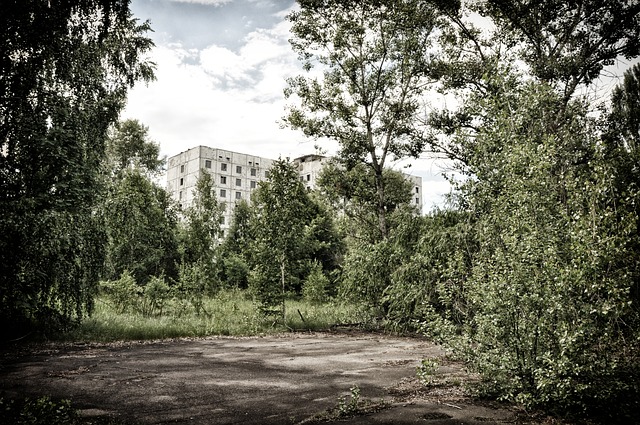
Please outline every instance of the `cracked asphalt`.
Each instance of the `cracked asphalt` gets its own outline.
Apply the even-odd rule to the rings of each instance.
[[[348,400],[353,387],[361,388],[360,399],[373,407],[353,417],[337,418],[341,422],[360,424],[420,424],[435,425],[500,423],[510,420],[513,412],[470,403],[466,398],[420,397],[420,385],[416,379],[416,368],[423,358],[442,358],[445,353],[440,347],[423,339],[388,336],[380,334],[314,333],[242,338],[223,337],[100,344],[47,344],[20,350],[3,350],[0,366],[0,392],[12,397],[49,395],[55,398],[67,398],[85,416],[108,416],[134,424],[290,424],[319,422],[335,412],[341,396]],[[442,366],[442,373],[458,369]]]

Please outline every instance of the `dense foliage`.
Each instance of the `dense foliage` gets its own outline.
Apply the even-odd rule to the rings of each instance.
[[[627,422],[638,409],[640,340],[638,195],[638,66],[628,72],[622,85],[613,91],[611,107],[595,104],[582,94],[619,55],[630,59],[640,54],[640,4],[623,1],[485,1],[462,4],[455,2],[433,2],[440,15],[416,21],[404,13],[419,5],[422,13],[432,10],[425,2],[301,2],[301,11],[292,13],[294,48],[305,62],[315,58],[324,71],[323,78],[290,80],[290,89],[301,98],[302,109],[292,108],[287,122],[311,136],[329,137],[340,143],[339,159],[347,170],[336,167],[320,180],[333,203],[351,219],[341,282],[341,292],[375,308],[396,327],[420,329],[454,348],[482,376],[484,393],[530,406],[542,406],[566,413],[594,413]],[[406,143],[405,134],[387,133],[368,121],[367,109],[379,100],[362,88],[379,88],[373,83],[395,69],[392,62],[380,65],[386,46],[399,46],[419,34],[432,34],[436,25],[433,50],[417,53],[425,67],[418,80],[423,84],[436,81],[439,92],[455,98],[454,108],[434,110],[420,118],[410,104],[395,103],[411,122],[428,126],[420,137],[430,151],[448,158],[462,179],[454,183],[450,206],[421,219],[402,214],[402,209],[389,205],[384,217],[399,216],[396,226],[386,226],[381,238],[367,237],[376,225],[369,214],[375,213],[368,191],[385,185],[352,175],[358,152],[369,152],[373,159],[382,145],[368,144],[360,128],[386,134],[393,142]],[[393,50],[388,60],[401,58],[403,66],[417,63],[414,54]],[[381,17],[377,29],[394,28],[393,34],[376,32],[366,24]],[[470,13],[491,23],[487,28],[475,28]],[[317,28],[335,13],[341,15],[323,29]],[[368,8],[376,11],[365,19],[357,13]],[[388,85],[376,94],[399,93]],[[395,84],[410,81],[397,77]]]
[[[0,303],[0,326],[3,332],[21,334],[34,324],[63,325],[89,312],[102,264],[102,233],[93,211],[98,191],[100,165],[104,157],[106,133],[124,105],[127,90],[137,81],[153,78],[152,64],[142,58],[153,43],[143,35],[150,27],[132,18],[127,2],[118,0],[84,1],[53,0],[48,2],[34,1],[10,1],[3,9],[0,19]]]
[[[249,283],[259,302],[263,311],[268,312],[279,307],[281,318],[285,317],[285,299],[288,293],[301,293],[303,283],[311,272],[315,273],[314,281],[316,285],[325,267],[329,273],[336,264],[331,252],[338,249],[339,241],[335,234],[331,221],[324,210],[311,199],[300,179],[296,168],[287,160],[280,159],[273,164],[268,181],[262,182],[253,197],[253,213],[251,217],[252,240],[249,246],[251,271]]]

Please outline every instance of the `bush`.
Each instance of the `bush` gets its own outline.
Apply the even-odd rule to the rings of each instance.
[[[121,314],[135,309],[142,293],[142,288],[137,285],[135,280],[129,272],[128,270],[125,270],[119,279],[114,281],[107,281],[101,282],[101,288],[117,312]]]
[[[143,293],[144,297],[142,305],[142,314],[146,316],[157,315],[162,315],[164,309],[167,303],[170,299],[172,295],[171,289],[165,281],[163,277],[157,277],[153,276],[144,288]]]
[[[303,284],[302,293],[305,300],[312,304],[319,304],[325,302],[327,299],[327,288],[329,284],[329,280],[323,272],[320,262],[314,261],[309,274]]]
[[[236,254],[231,254],[223,259],[224,271],[226,279],[226,284],[231,287],[238,288],[245,288],[248,286],[249,272],[249,267],[244,259],[240,256]]]
[[[381,301],[384,290],[391,284],[390,272],[398,263],[399,255],[390,241],[385,240],[374,244],[360,243],[351,247],[344,261],[342,279],[340,286],[340,294],[357,302],[362,302],[370,307],[377,307],[381,305]]]
[[[190,264],[183,264],[180,265],[179,272],[179,292],[181,297],[189,301],[198,315],[202,312],[206,312],[204,308],[204,300],[207,283],[206,278],[207,274],[204,267],[200,266],[198,263]]]
[[[279,279],[279,273],[275,264],[261,264],[254,268],[249,275],[249,287],[252,295],[257,302],[259,311],[265,316],[283,316],[283,311],[284,295],[281,288],[281,283]]]

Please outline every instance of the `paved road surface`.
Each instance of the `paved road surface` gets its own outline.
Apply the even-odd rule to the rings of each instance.
[[[361,390],[361,400],[386,401],[386,408],[381,411],[346,419],[346,423],[368,423],[444,425],[455,424],[487,424],[501,422],[511,413],[475,405],[458,405],[431,400],[427,401],[398,396],[403,385],[415,386],[416,369],[422,358],[443,356],[443,349],[424,340],[371,334],[318,333],[248,338],[216,338],[106,344],[82,344],[42,346],[34,352],[18,354],[4,352],[0,366],[0,391],[11,395],[47,395],[70,399],[83,415],[112,415],[127,421],[143,424],[284,424],[309,423],[314,415],[336,408],[339,397],[350,395],[350,388],[357,385]]]

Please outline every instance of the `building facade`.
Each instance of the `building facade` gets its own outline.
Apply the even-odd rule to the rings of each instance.
[[[229,226],[236,203],[241,200],[250,200],[251,192],[257,188],[258,182],[267,179],[273,160],[257,156],[202,146],[197,146],[168,159],[167,180],[167,189],[175,201],[179,203],[182,208],[188,208],[192,203],[197,180],[205,170],[211,174],[214,182],[219,202],[226,205],[222,226],[224,232]]]
[[[320,173],[327,162],[331,161],[331,158],[320,155],[312,154],[293,159],[294,164],[297,165],[301,180],[308,190],[312,190],[316,188],[316,183]],[[417,207],[420,213],[422,212],[422,204],[423,200],[422,195],[422,177],[403,173],[403,175],[412,185],[412,193],[411,204]]]
[[[256,189],[259,182],[267,179],[274,160],[267,158],[220,149],[203,146],[197,146],[174,156],[168,159],[167,180],[167,189],[174,200],[180,204],[182,208],[188,208],[192,203],[197,180],[202,174],[203,170],[208,172],[212,175],[218,197],[218,201],[226,206],[223,218],[222,229],[225,234],[231,222],[234,208],[237,202],[243,199],[249,201],[252,192]],[[309,191],[315,189],[320,172],[330,158],[320,155],[312,154],[293,159],[293,163],[297,166],[301,181]],[[422,177],[404,174],[406,178],[413,183],[412,196],[412,203],[422,211]]]
[[[294,159],[293,162],[297,167],[300,175],[300,179],[308,190],[312,190],[316,188],[317,180],[322,169],[327,162],[331,159],[322,155],[310,154],[312,155],[307,155]]]
[[[422,193],[422,177],[402,173],[406,179],[412,183],[412,196],[411,203],[417,207],[420,213],[422,213],[423,198]]]

